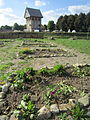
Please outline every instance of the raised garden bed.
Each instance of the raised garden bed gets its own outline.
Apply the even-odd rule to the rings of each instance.
[[[75,55],[65,50],[61,49],[39,49],[31,50],[28,48],[22,48],[22,50],[20,51],[18,55],[20,59],[23,59],[27,57],[30,58],[43,58],[46,57],[44,58],[53,57],[71,57],[75,56]]]

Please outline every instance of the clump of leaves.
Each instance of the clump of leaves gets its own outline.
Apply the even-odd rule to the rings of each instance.
[[[71,112],[71,116],[72,116],[74,120],[85,120],[85,118],[83,118],[85,114],[85,110],[81,109],[80,105],[81,104],[77,103],[74,108],[72,108],[70,112]]]
[[[25,83],[29,81],[30,81],[31,77],[35,75],[35,70],[32,69],[34,68],[27,68],[25,69],[16,71],[16,75],[11,77],[10,80],[11,81],[13,81],[13,83],[12,83],[14,88],[24,89],[25,87],[24,88],[23,83]]]
[[[22,98],[21,103],[20,104],[14,112],[14,113],[18,119],[19,120],[35,120],[37,116],[37,111],[36,107],[32,102],[30,99],[29,95],[25,94]]]
[[[73,74],[78,76],[79,77],[84,77],[90,75],[90,66],[81,66],[83,67],[79,66],[76,66],[74,69],[74,70]]]
[[[67,113],[60,113],[62,114],[58,115],[58,118],[61,120],[68,120],[66,119],[67,117]]]
[[[57,65],[55,66],[51,69],[45,68],[43,68],[37,72],[40,74],[43,75],[63,75],[65,72],[64,66],[62,65]]]

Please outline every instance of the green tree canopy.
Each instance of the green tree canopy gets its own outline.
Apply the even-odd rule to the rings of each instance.
[[[53,32],[51,31],[55,30],[55,26],[54,21],[49,21],[48,24],[48,26],[47,26],[50,32]]]

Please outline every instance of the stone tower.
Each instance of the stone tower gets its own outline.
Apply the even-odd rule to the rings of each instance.
[[[41,30],[41,18],[43,18],[43,17],[40,10],[31,8],[26,8],[25,12],[24,17],[26,20],[27,31],[32,32],[36,30],[42,31]]]

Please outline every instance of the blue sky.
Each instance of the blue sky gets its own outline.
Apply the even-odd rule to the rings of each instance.
[[[56,22],[60,15],[64,15],[67,14],[67,15],[71,14],[75,14],[75,13],[79,14],[81,12],[87,13],[90,12],[90,0],[0,0],[0,26],[3,25],[13,25],[16,21],[19,24],[25,24],[24,13],[26,7],[36,8],[41,10],[42,13],[44,18],[42,20],[42,24],[47,24],[49,20],[54,20]]]

